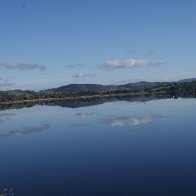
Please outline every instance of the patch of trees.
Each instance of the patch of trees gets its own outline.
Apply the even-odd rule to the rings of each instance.
[[[162,84],[150,87],[149,86],[141,90],[133,89],[130,90],[126,89],[118,90],[96,91],[85,91],[72,93],[62,92],[48,92],[22,91],[18,90],[12,91],[0,91],[0,102],[12,102],[24,100],[40,100],[44,99],[44,100],[56,98],[58,99],[69,98],[80,99],[82,96],[82,99],[88,99],[88,97],[93,96],[97,96],[99,97],[107,95],[109,98],[111,94],[111,97],[123,95],[128,96],[133,95],[131,96],[138,95],[144,95],[142,94],[151,95],[155,95],[157,96],[164,95],[176,97],[185,97],[187,96],[196,97],[196,82],[194,81],[195,82],[174,83],[172,83]]]

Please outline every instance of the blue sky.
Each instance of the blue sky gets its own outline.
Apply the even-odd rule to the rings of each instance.
[[[0,89],[44,89],[72,83],[86,83],[119,84],[137,81],[169,81],[192,77],[196,77],[196,57],[195,53],[196,49],[196,16],[195,12],[196,8],[196,0],[79,0],[0,0]]]

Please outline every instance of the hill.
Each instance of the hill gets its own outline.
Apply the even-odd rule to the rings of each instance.
[[[64,86],[63,86],[56,88],[50,89],[43,91],[40,92],[53,92],[60,93],[58,92],[69,93],[74,93],[85,92],[89,91],[92,92],[107,91],[112,90],[116,90],[117,86],[111,85],[92,84],[72,84]]]
[[[178,83],[181,83],[192,82],[196,81],[196,78],[191,78],[187,79],[179,80]]]
[[[190,96],[195,97],[196,93],[196,79],[192,78],[193,79],[187,79],[175,82],[144,82],[130,83],[123,85],[112,85],[90,84],[72,84],[51,89],[43,90],[38,92],[26,90],[26,91],[19,90],[5,91],[0,91],[0,103],[14,103],[23,101],[28,102],[34,102],[46,100],[49,101],[59,100],[68,99],[66,100],[75,99],[85,99],[101,97],[105,97],[110,98],[108,97],[123,96],[137,96],[150,95],[156,96],[165,95],[177,97],[180,96]]]
[[[101,92],[114,91],[118,91],[123,90],[121,91],[128,90],[143,90],[147,88],[153,88],[161,85],[163,86],[169,83],[165,82],[148,82],[142,81],[144,82],[130,83],[123,85],[110,85],[92,84],[72,84],[56,88],[50,89],[43,91],[40,92],[44,93],[42,92],[65,93],[72,93],[89,92]]]

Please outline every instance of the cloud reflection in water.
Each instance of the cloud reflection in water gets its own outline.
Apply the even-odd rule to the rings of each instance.
[[[17,115],[16,113],[7,113],[4,112],[0,113],[0,123],[3,123],[11,119],[11,117],[13,117]]]
[[[135,116],[119,117],[109,117],[104,120],[104,122],[108,124],[113,127],[119,126],[123,126],[127,125],[136,126],[143,124],[147,124],[154,121],[155,120],[162,119],[166,119],[169,117],[158,115],[154,116]]]
[[[93,112],[79,112],[75,113],[75,115],[76,117],[85,118],[89,116],[95,115],[99,113]]]
[[[38,133],[50,128],[50,125],[46,124],[43,125],[39,127],[37,126],[25,127],[22,129],[11,130],[11,131],[4,133],[0,133],[0,138],[11,137],[18,137],[34,133]]]

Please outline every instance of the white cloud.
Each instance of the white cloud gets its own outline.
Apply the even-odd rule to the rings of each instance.
[[[75,78],[81,78],[92,77],[96,75],[97,74],[93,74],[81,72],[79,73],[73,74],[72,77]]]
[[[17,63],[19,64],[12,63],[14,64],[10,63],[1,63],[0,66],[1,66],[7,69],[16,69],[24,71],[31,70],[36,70],[36,69],[40,71],[42,71],[46,70],[46,67],[41,65],[35,64]]]
[[[111,70],[120,69],[124,69],[128,68],[141,67],[154,65],[156,66],[161,65],[166,63],[165,61],[161,61],[155,62],[148,60],[144,60],[138,59],[140,60],[134,59],[128,59],[126,60],[108,60],[103,64],[99,65],[99,67],[104,68],[102,69],[113,71]]]

